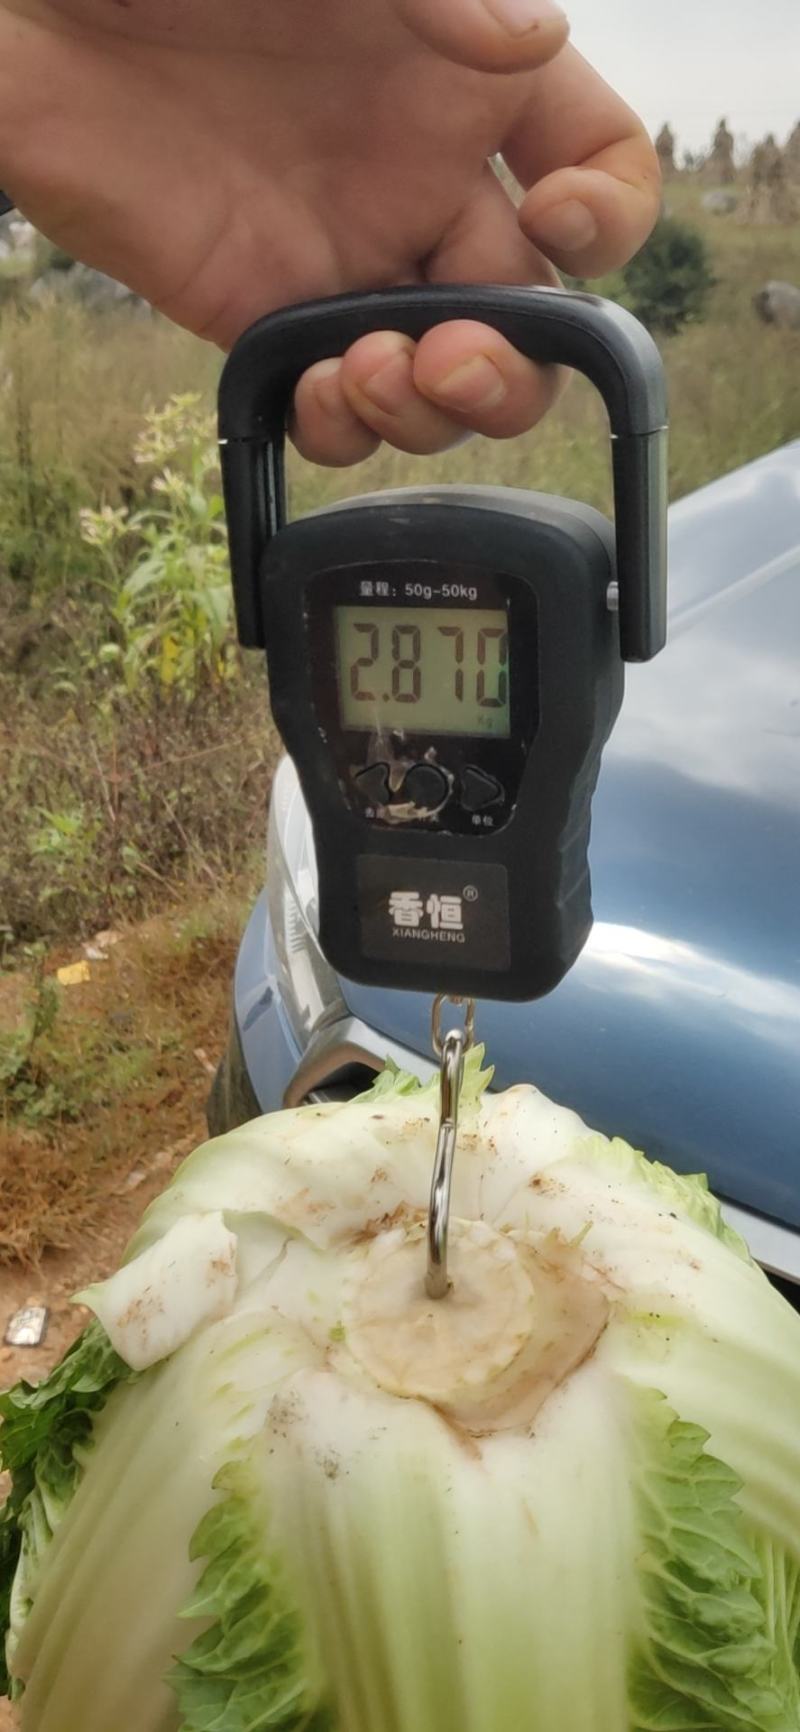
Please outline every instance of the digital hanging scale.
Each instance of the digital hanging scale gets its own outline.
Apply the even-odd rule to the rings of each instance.
[[[358,982],[467,997],[531,1001],[553,990],[574,964],[592,927],[588,854],[591,808],[602,752],[623,701],[624,661],[648,661],[663,647],[666,630],[666,392],[660,357],[649,335],[628,312],[592,296],[542,288],[410,288],[308,304],[265,317],[242,336],[226,363],[220,389],[220,441],[240,643],[266,649],[273,716],[297,769],[313,826],[319,874],[319,941],[334,969]],[[570,500],[505,488],[442,486],[371,494],[286,522],[284,429],[295,386],[310,364],[340,354],[367,332],[390,329],[419,340],[432,326],[463,317],[493,326],[528,358],[575,367],[590,379],[605,399],[612,430],[616,529],[596,510]]]

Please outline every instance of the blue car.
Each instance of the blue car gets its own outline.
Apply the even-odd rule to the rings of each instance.
[[[680,1171],[705,1171],[755,1255],[789,1293],[800,1284],[800,443],[795,443],[683,499],[670,513],[670,638],[667,650],[647,667],[629,667],[623,712],[605,756],[594,808],[591,855],[595,927],[578,965],[550,997],[528,1006],[481,1003],[477,1030],[496,1069],[496,1087],[529,1081],[606,1133],[619,1135]],[[388,1058],[424,1077],[432,1072],[429,997],[359,986],[337,976],[324,960],[315,937],[317,880],[309,819],[293,765],[285,758],[277,771],[270,812],[266,883],[244,933],[236,968],[231,1039],[208,1105],[213,1134],[256,1115],[312,1098],[346,1097],[363,1089]]]

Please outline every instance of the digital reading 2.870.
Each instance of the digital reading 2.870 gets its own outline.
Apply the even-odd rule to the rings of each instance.
[[[653,342],[630,315],[593,297],[544,289],[403,290],[318,303],[270,316],[244,334],[225,367],[220,396],[220,434],[238,622],[242,643],[266,647],[274,718],[297,767],[313,824],[319,875],[319,942],[334,967],[353,979],[427,991],[526,999],[551,991],[576,959],[591,926],[588,850],[591,802],[602,751],[622,701],[624,659],[647,660],[661,648],[665,633],[666,412],[661,364]],[[483,320],[536,360],[571,364],[588,374],[605,398],[612,426],[616,523],[573,501],[505,488],[430,487],[367,495],[285,523],[283,429],[294,384],[310,363],[342,351],[366,330],[395,329],[418,338],[433,325],[459,316]]]
[[[378,730],[428,729],[436,733],[508,735],[510,728],[508,665],[508,614],[502,609],[477,610],[454,616],[453,600],[477,601],[477,585],[418,582],[395,583],[388,576],[362,580],[360,604],[336,607],[336,650],[341,722],[346,728],[361,732],[367,724]],[[422,596],[429,606],[414,608],[414,596]]]

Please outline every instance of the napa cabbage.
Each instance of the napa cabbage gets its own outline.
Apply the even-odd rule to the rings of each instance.
[[[0,1397],[0,1452],[13,1486],[0,1520],[0,1625],[5,1626],[6,1686],[18,1702],[23,1732],[798,1732],[800,1709],[800,1321],[752,1261],[700,1178],[678,1177],[620,1142],[606,1139],[528,1086],[493,1095],[475,1054],[468,1063],[453,1191],[450,1296],[438,1304],[426,1298],[424,1228],[436,1131],[436,1091],[388,1070],[365,1098],[272,1114],[196,1150],[147,1212],[118,1273],[81,1295],[95,1319],[61,1364],[38,1388],[23,1384]]]

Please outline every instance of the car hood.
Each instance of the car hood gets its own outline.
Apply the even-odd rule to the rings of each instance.
[[[550,997],[531,1006],[480,1003],[477,1024],[501,1086],[527,1080],[578,1110],[592,1126],[622,1136],[679,1169],[706,1171],[722,1195],[771,1217],[800,1227],[800,444],[795,444],[683,500],[671,512],[671,628],[668,649],[650,666],[629,669],[623,714],[606,754],[595,804],[591,852],[595,928],[572,973]],[[423,1053],[429,1047],[429,998],[341,983],[350,1009],[390,1038]]]

